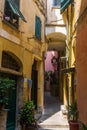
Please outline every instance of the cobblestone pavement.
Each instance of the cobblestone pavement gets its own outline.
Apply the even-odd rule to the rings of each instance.
[[[60,105],[61,105],[57,97],[55,97],[51,96],[49,92],[45,92],[45,98],[44,105],[44,109],[43,113],[41,117],[38,121],[38,129],[41,130],[69,130],[67,118],[67,116],[62,114],[62,112],[60,110]]]

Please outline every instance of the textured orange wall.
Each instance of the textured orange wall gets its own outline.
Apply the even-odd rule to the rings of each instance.
[[[79,110],[79,114],[81,121],[84,121],[82,122],[87,123],[87,25],[85,25],[81,30],[79,34],[77,36],[76,51],[76,63],[77,79],[77,97]]]
[[[81,0],[81,8],[80,15],[86,7],[87,5],[87,0]]]

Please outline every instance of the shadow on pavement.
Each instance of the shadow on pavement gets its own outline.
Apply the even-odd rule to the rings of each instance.
[[[40,119],[40,123],[41,122],[49,118],[49,117],[53,117],[51,116],[55,114],[59,111],[60,111],[60,107],[61,103],[59,101],[58,97],[55,97],[50,94],[50,92],[45,92],[44,95],[44,109],[42,118]]]

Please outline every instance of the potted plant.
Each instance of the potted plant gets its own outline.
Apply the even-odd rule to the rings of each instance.
[[[74,103],[68,106],[68,117],[70,130],[78,130],[79,129],[78,116],[77,102],[74,102]]]
[[[21,107],[20,114],[20,122],[22,129],[22,130],[26,130],[30,129],[28,130],[35,128],[36,128],[37,124],[36,126],[36,122],[34,116],[34,112],[35,106],[33,102],[34,101],[25,101],[22,108]]]

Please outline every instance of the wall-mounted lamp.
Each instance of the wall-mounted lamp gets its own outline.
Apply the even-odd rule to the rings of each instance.
[[[27,80],[28,84],[28,87],[31,88],[32,86],[32,80],[30,79]]]

